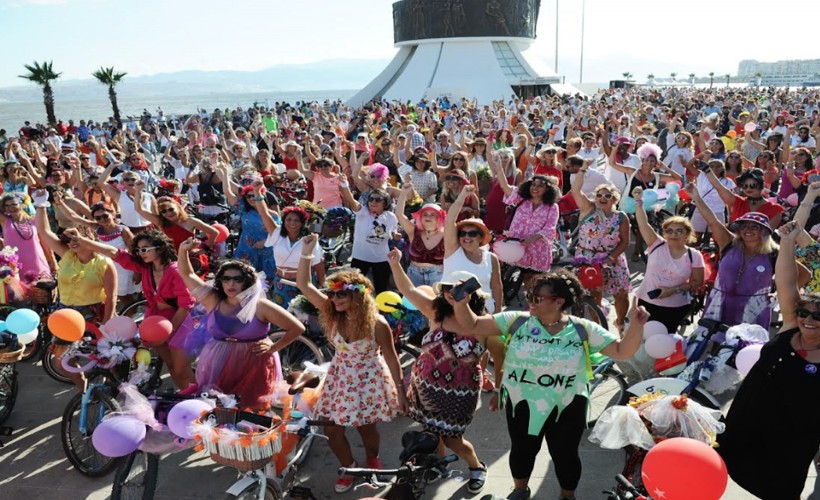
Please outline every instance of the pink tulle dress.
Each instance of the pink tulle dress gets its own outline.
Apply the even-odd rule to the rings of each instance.
[[[219,305],[203,319],[203,324],[199,327],[207,329],[210,339],[204,347],[198,361],[196,372],[196,380],[201,390],[214,389],[226,394],[233,394],[239,398],[239,405],[244,408],[248,407],[259,408],[267,406],[268,396],[272,393],[275,383],[283,378],[278,354],[273,352],[260,355],[252,351],[254,343],[267,337],[270,325],[254,317],[247,323],[242,323],[237,317],[223,314]]]

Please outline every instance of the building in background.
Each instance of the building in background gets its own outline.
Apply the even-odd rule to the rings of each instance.
[[[810,60],[784,60],[773,62],[762,62],[754,60],[744,60],[739,62],[738,73],[739,77],[748,79],[750,84],[758,84],[757,74],[761,74],[759,85],[766,86],[789,86],[793,87],[808,86],[820,86],[820,58]]]
[[[417,102],[423,98],[433,99],[445,96],[456,103],[463,97],[476,100],[481,104],[488,104],[495,100],[508,100],[513,93],[523,97],[554,92],[561,93],[576,92],[574,88],[564,84],[564,78],[526,57],[525,52],[534,40],[541,0],[399,0],[393,4],[394,42],[399,51],[394,58],[378,76],[347,102],[357,107],[374,99],[379,99]]]

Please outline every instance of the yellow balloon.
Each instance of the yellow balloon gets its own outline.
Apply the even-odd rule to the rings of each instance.
[[[377,295],[375,299],[380,312],[391,313],[397,310],[395,306],[402,305],[402,297],[398,293],[391,291],[385,291]]]
[[[149,350],[140,348],[137,351],[135,355],[135,359],[139,364],[144,365],[149,365],[151,361],[151,354]]]

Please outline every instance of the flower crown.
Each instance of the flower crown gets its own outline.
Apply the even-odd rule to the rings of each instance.
[[[326,284],[326,288],[330,291],[336,292],[341,291],[357,291],[364,294],[368,290],[367,286],[361,283],[345,283],[338,281],[327,281]]]

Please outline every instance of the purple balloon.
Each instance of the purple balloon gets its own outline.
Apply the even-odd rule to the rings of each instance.
[[[137,450],[144,440],[146,436],[146,427],[144,423],[130,416],[114,416],[103,421],[94,431],[92,437],[92,443],[96,450],[105,456],[114,457],[119,457],[127,455]]]
[[[208,403],[198,399],[192,399],[183,401],[177,404],[169,411],[167,419],[167,424],[170,430],[178,437],[188,439],[192,439],[193,437],[188,428],[194,421],[198,419],[203,412],[210,411],[213,407]]]

